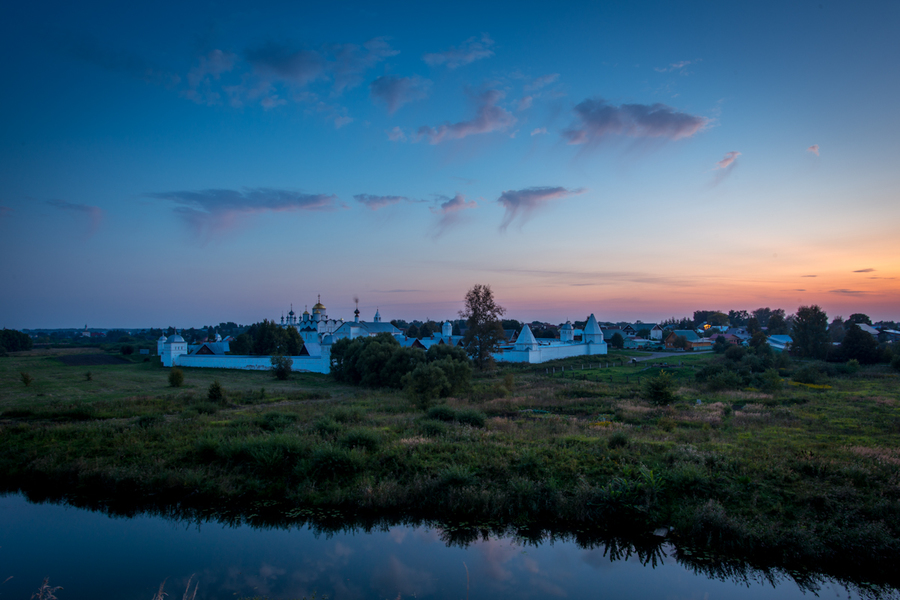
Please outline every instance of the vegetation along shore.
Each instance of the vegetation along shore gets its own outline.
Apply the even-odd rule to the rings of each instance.
[[[192,515],[263,524],[316,523],[318,527],[399,522],[442,523],[450,541],[464,543],[482,535],[511,534],[533,539],[565,534],[588,543],[618,535],[671,542],[680,550],[739,563],[829,574],[847,581],[897,586],[900,579],[893,565],[900,554],[900,377],[890,365],[800,361],[768,352],[688,353],[633,362],[648,355],[631,350],[537,365],[511,365],[471,372],[449,352],[406,366],[407,372],[442,370],[447,380],[435,389],[422,388],[410,374],[401,390],[385,370],[379,379],[365,369],[387,368],[389,355],[376,367],[353,362],[354,348],[339,348],[343,363],[334,375],[292,374],[281,380],[266,372],[183,369],[181,380],[153,361],[130,355],[119,361],[98,360],[98,349],[46,350],[12,353],[0,360],[0,478],[4,490],[123,512],[147,510],[184,517]]]

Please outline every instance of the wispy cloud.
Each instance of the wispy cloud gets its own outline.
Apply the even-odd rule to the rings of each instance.
[[[855,270],[852,272],[857,273],[867,273],[876,271],[876,269],[872,268],[864,268],[866,269]]]
[[[427,97],[432,83],[431,81],[418,76],[408,77],[396,77],[387,75],[378,78],[370,83],[370,93],[373,99],[383,102],[388,107],[388,112],[392,114],[404,104]]]
[[[219,79],[222,74],[231,71],[234,67],[237,58],[235,54],[216,49],[200,57],[196,66],[191,69],[187,76],[188,89],[182,92],[183,96],[199,104],[211,105],[220,103],[221,94],[212,89],[212,81]]]
[[[354,44],[343,44],[331,46],[331,50],[335,58],[331,68],[334,78],[335,91],[339,94],[345,89],[353,88],[362,83],[364,72],[387,58],[397,55],[399,51],[392,49],[384,37],[378,37],[365,42],[361,47]]]
[[[683,74],[688,74],[685,69],[694,62],[698,61],[677,61],[679,62],[672,63],[666,67],[655,67],[654,70],[661,73],[676,71],[679,71]]]
[[[532,136],[546,134],[548,133],[546,127],[541,127],[543,128],[537,128],[532,131],[530,135]]]
[[[520,190],[509,190],[502,193],[498,201],[506,210],[503,220],[500,226],[500,231],[505,231],[510,224],[519,217],[521,217],[521,225],[528,221],[533,211],[551,201],[583,193],[585,190],[581,188],[572,190],[561,187],[532,187]]]
[[[800,277],[805,278],[814,278],[818,276],[816,275],[803,275]]]
[[[736,151],[726,152],[723,159],[717,162],[715,169],[725,169],[734,163],[737,158],[741,153]]]
[[[523,88],[526,91],[537,91],[557,81],[559,77],[559,72],[538,77],[529,83],[524,85]]]
[[[471,135],[506,130],[518,121],[508,110],[496,105],[505,96],[502,92],[495,90],[488,90],[478,97],[479,104],[474,118],[470,120],[452,124],[446,124],[435,127],[423,126],[418,129],[416,136],[416,141],[424,139],[431,144],[437,144],[443,141],[464,138]]]
[[[705,118],[679,112],[666,105],[658,103],[652,105],[634,104],[612,105],[601,98],[585,99],[574,108],[576,122],[568,129],[563,132],[563,137],[571,144],[595,144],[611,136],[625,136],[637,138],[663,138],[674,140],[691,137],[703,128],[709,121]]]
[[[395,127],[387,131],[387,136],[390,141],[407,141],[407,136],[399,126],[395,126]]]
[[[819,144],[815,144],[807,148],[807,151],[819,156]]]
[[[494,55],[492,48],[494,41],[486,34],[482,34],[481,38],[471,37],[458,47],[454,47],[442,52],[425,54],[422,59],[430,66],[439,66],[443,65],[451,69],[466,65],[481,59],[488,58]]]
[[[829,294],[830,293],[845,295],[864,295],[869,292],[859,290],[841,289],[835,289],[833,290],[829,290]]]
[[[445,233],[448,229],[460,223],[462,216],[462,211],[474,208],[478,205],[474,200],[467,200],[465,195],[457,193],[453,198],[442,196],[438,197],[437,206],[431,207],[431,211],[440,217],[434,228],[435,233],[435,237],[439,237]]]
[[[269,43],[260,47],[249,50],[245,53],[245,57],[254,69],[257,75],[266,80],[278,80],[302,87],[320,78],[325,77],[326,71],[326,62],[324,58],[318,51],[305,49],[294,50],[280,44]]]
[[[104,213],[99,207],[90,205],[74,203],[62,200],[55,199],[53,200],[48,200],[47,204],[61,211],[85,215],[88,219],[89,227],[87,234],[89,237],[95,234],[102,222]]]
[[[356,200],[371,210],[377,210],[384,207],[404,201],[409,201],[409,198],[401,196],[382,196],[366,194],[358,194],[353,196],[355,200]]]
[[[148,197],[169,201],[177,205],[174,210],[191,228],[196,235],[205,239],[212,235],[234,229],[240,220],[252,214],[268,212],[332,210],[336,208],[337,199],[336,195],[318,194],[307,194],[295,191],[266,188],[245,188],[241,190],[219,189],[211,189],[195,191],[176,191],[146,194]]]

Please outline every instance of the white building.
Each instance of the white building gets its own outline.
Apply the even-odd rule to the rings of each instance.
[[[574,329],[568,321],[560,330],[560,340],[537,340],[526,323],[513,344],[503,348],[492,356],[499,362],[525,362],[534,364],[564,358],[577,356],[606,355],[608,349],[601,329],[594,315],[591,314],[584,328],[581,341],[574,341]]]

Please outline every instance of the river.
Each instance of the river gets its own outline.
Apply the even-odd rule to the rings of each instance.
[[[58,504],[33,504],[20,495],[0,496],[0,599],[29,599],[47,576],[58,600],[150,600],[163,582],[169,598],[181,598],[190,578],[197,586],[196,599],[259,597],[300,599],[316,592],[333,600],[420,598],[448,599],[553,598],[682,599],[772,599],[815,598],[786,575],[769,579],[758,573],[744,580],[720,579],[692,571],[674,560],[674,549],[663,543],[653,561],[625,552],[613,559],[609,547],[584,548],[571,541],[528,544],[510,538],[481,539],[464,547],[447,544],[439,528],[397,526],[367,533],[359,530],[319,535],[305,526],[286,529],[223,525],[217,522],[187,523],[154,516],[112,517],[102,513]],[[813,586],[820,597],[860,598],[858,593],[826,579]]]

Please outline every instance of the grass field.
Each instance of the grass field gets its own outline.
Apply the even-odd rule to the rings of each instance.
[[[321,524],[423,519],[442,523],[452,540],[464,542],[487,532],[539,536],[549,531],[586,540],[614,533],[645,537],[662,527],[679,547],[795,570],[816,568],[841,577],[898,583],[893,564],[900,555],[900,379],[884,365],[808,384],[791,381],[796,364],[782,370],[784,380],[772,394],[749,388],[714,391],[696,382],[695,373],[722,356],[684,354],[631,364],[638,352],[612,353],[601,362],[575,358],[542,365],[512,365],[476,378],[469,394],[423,410],[403,394],[335,384],[327,375],[297,374],[282,382],[263,372],[186,369],[183,387],[169,387],[168,370],[139,356],[119,365],[65,366],[60,350],[23,353],[0,359],[0,474],[7,490],[21,489],[35,497],[56,497],[123,510],[192,511],[234,521],[315,521]],[[663,370],[674,379],[678,401],[664,407],[645,400],[644,381]],[[227,391],[225,399],[210,402],[206,391],[215,380]],[[25,386],[23,371],[34,380]]]

